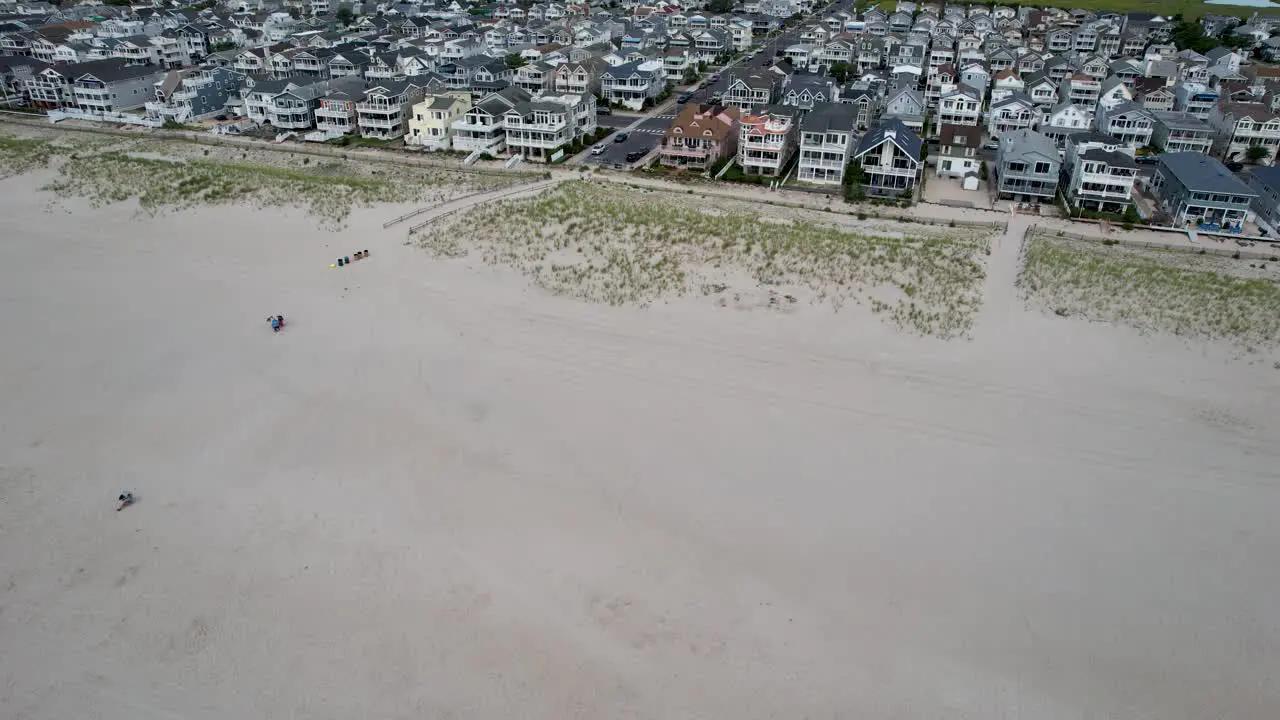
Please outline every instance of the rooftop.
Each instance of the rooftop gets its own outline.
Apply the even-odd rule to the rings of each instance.
[[[1181,152],[1160,154],[1160,168],[1175,177],[1189,191],[1219,193],[1257,197],[1255,193],[1216,159],[1195,152]]]

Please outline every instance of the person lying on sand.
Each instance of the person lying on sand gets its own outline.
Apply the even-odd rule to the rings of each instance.
[[[117,508],[117,512],[131,505],[136,501],[132,492],[122,492],[118,498],[119,504]]]

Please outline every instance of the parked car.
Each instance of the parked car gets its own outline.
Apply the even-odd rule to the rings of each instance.
[[[628,163],[633,163],[642,159],[648,154],[648,150],[638,150],[627,153],[625,158]]]
[[[710,81],[712,82],[716,82],[720,80],[721,78],[721,74],[719,73],[713,73],[710,77]]]
[[[597,115],[612,115],[612,108],[607,105],[598,105],[596,111]]]
[[[693,97],[693,93],[689,92],[684,92],[679,95],[677,99],[677,104],[684,104],[688,102]]]
[[[602,143],[595,146],[591,149],[591,155],[595,156],[603,154],[607,149],[607,145]]]
[[[627,140],[629,136],[627,132],[617,132],[613,137],[613,143],[619,143],[623,142]]]
[[[1158,155],[1154,154],[1147,154],[1135,158],[1135,163],[1142,165],[1155,165],[1159,163]]]
[[[1225,167],[1232,172],[1240,172],[1244,167],[1242,163],[1238,162],[1225,162]]]
[[[983,149],[990,150],[998,150],[1000,145],[999,140],[997,139],[990,139],[983,145]]]

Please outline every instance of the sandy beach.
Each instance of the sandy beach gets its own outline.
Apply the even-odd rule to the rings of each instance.
[[[1257,719],[1280,717],[1280,440],[1280,357],[1025,310],[1013,285],[1018,251],[1011,236],[994,240],[981,304],[969,338],[945,341],[898,331],[861,308],[802,307],[793,312],[723,308],[696,296],[614,308],[551,295],[512,270],[434,257],[380,226],[405,206],[357,209],[333,232],[299,209],[198,208],[146,217],[134,201],[98,207],[36,191],[52,174],[45,171],[0,181],[0,398],[0,717],[18,720],[292,718],[962,718]],[[339,270],[329,263],[367,247],[372,256]],[[263,321],[275,312],[290,320],[278,336]],[[114,511],[121,490],[137,494],[135,506]]]

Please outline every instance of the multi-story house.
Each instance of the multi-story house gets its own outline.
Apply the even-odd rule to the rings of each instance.
[[[1042,134],[1031,130],[1021,130],[1003,135],[997,155],[996,172],[998,193],[1001,198],[1024,202],[1052,202],[1057,191],[1061,162],[1058,149],[1051,140]]]
[[[1006,133],[1033,128],[1039,119],[1041,110],[1024,93],[1016,92],[1001,100],[992,104],[988,117],[987,132],[993,138],[997,138]]]
[[[1098,99],[1098,107],[1108,109],[1133,100],[1133,94],[1129,86],[1125,84],[1123,80],[1117,76],[1112,76],[1103,81]]]
[[[866,194],[874,196],[898,196],[913,193],[920,176],[922,165],[922,143],[919,136],[898,120],[886,119],[872,127],[859,141],[854,151],[852,161],[858,165],[862,174],[861,187]]]
[[[118,39],[112,51],[112,57],[123,59],[127,65],[159,65],[161,61],[161,53],[160,48],[153,44],[146,35]]]
[[[66,70],[71,78],[69,106],[82,112],[98,115],[142,108],[155,97],[155,86],[163,77],[166,71],[157,67],[127,65],[117,60],[103,60],[67,67]]]
[[[532,93],[553,90],[554,74],[555,66],[545,62],[538,61],[529,63],[516,69],[511,84]]]
[[[989,72],[982,64],[974,62],[965,64],[960,71],[959,85],[972,89],[980,101],[985,98],[991,83],[991,76]]]
[[[1217,106],[1219,98],[1218,92],[1198,83],[1183,82],[1177,84],[1174,89],[1175,99],[1175,109],[1194,115],[1203,119],[1207,119]]]
[[[854,106],[856,113],[856,127],[860,130],[866,129],[871,123],[879,106],[880,95],[868,87],[857,83],[851,83],[839,92],[839,103]]]
[[[983,160],[977,155],[983,138],[981,128],[973,126],[944,125],[941,131],[936,171],[938,176],[963,178],[971,173],[978,173]]]
[[[1061,100],[1070,102],[1084,109],[1092,111],[1098,104],[1101,91],[1101,84],[1097,79],[1081,73],[1077,73],[1064,78],[1059,86],[1058,95]]]
[[[1125,212],[1132,203],[1132,192],[1138,169],[1129,148],[1107,135],[1092,133],[1082,133],[1068,138],[1065,156],[1064,175],[1066,179],[1064,194],[1071,207],[1118,214]]]
[[[507,111],[521,103],[528,103],[531,99],[530,94],[523,90],[512,87],[488,95],[477,102],[452,124],[452,144],[454,149],[463,152],[478,152],[496,156],[506,151],[506,140],[504,118]]]
[[[538,95],[525,102],[517,103],[503,114],[507,151],[513,155],[521,155],[529,160],[549,161],[556,160],[575,140],[595,131],[596,107],[594,95]]]
[[[1161,209],[1172,217],[1174,224],[1181,225],[1188,222],[1207,223],[1226,229],[1240,228],[1249,213],[1250,205],[1259,197],[1258,193],[1242,182],[1215,158],[1195,153],[1162,153],[1149,185]]]
[[[992,106],[1012,94],[1017,93],[1025,94],[1025,84],[1019,75],[1015,70],[1010,69],[995,73],[990,99]]]
[[[1249,170],[1243,177],[1248,187],[1258,195],[1251,202],[1251,208],[1256,215],[1260,223],[1266,223],[1273,234],[1280,231],[1280,168],[1272,167],[1256,167]]]
[[[161,33],[150,38],[152,44],[156,47],[159,57],[159,64],[166,68],[173,69],[184,67],[190,65],[192,60],[187,50],[187,46],[178,36],[175,30],[166,30]]]
[[[1042,71],[1024,75],[1025,91],[1035,104],[1047,109],[1057,105],[1059,101],[1058,86]]]
[[[1150,145],[1164,152],[1190,152],[1209,154],[1212,148],[1215,131],[1206,121],[1189,113],[1170,111],[1152,111],[1153,125],[1152,137]]]
[[[407,145],[423,148],[430,151],[452,149],[451,132],[453,123],[462,118],[472,105],[471,93],[455,93],[438,94],[425,96],[423,100],[413,106],[405,141]]]
[[[1150,144],[1153,131],[1153,120],[1149,111],[1131,101],[1114,106],[1110,109],[1100,106],[1095,114],[1095,127],[1101,132],[1116,138],[1124,145],[1133,148],[1144,147]]]
[[[768,105],[758,107],[743,114],[740,120],[740,131],[738,145],[738,163],[744,174],[768,177],[779,177],[796,150],[799,110],[785,106]]]
[[[843,182],[845,167],[849,162],[857,135],[858,111],[854,105],[826,103],[815,107],[801,119],[797,179],[803,182],[830,185],[839,185]]]
[[[940,136],[942,125],[946,124],[968,126],[980,126],[982,115],[982,99],[971,87],[963,86],[942,96],[939,100],[938,106],[930,132],[930,137],[936,137]]]
[[[1173,89],[1161,83],[1148,83],[1144,77],[1135,82],[1133,89],[1133,100],[1151,111],[1172,111],[1175,107],[1175,96]]]
[[[400,81],[380,83],[366,89],[364,98],[356,104],[358,128],[362,136],[382,140],[391,140],[404,137],[408,132],[408,123],[412,113],[412,107],[424,98],[424,88],[415,80],[409,79]]]
[[[1228,161],[1243,161],[1248,159],[1249,148],[1259,146],[1267,151],[1257,164],[1275,164],[1277,149],[1280,145],[1280,118],[1267,105],[1260,103],[1233,103],[1224,101],[1217,104],[1207,121],[1215,131],[1215,150]]]
[[[1037,128],[1038,132],[1047,137],[1059,148],[1065,148],[1065,140],[1068,135],[1087,130],[1091,128],[1093,123],[1093,114],[1069,102],[1063,102],[1053,108],[1041,118]]]
[[[756,73],[742,76],[731,75],[722,100],[727,105],[733,106],[745,111],[749,111],[755,108],[768,105],[776,101],[779,88],[779,81],[776,75],[769,73]]]
[[[924,98],[918,90],[912,89],[901,89],[891,95],[885,106],[883,118],[887,120],[897,120],[916,133],[923,133],[926,107]]]
[[[741,112],[737,108],[714,105],[686,104],[664,134],[661,151],[661,165],[668,167],[702,172],[710,169],[722,161],[736,156]]]
[[[589,94],[598,95],[600,91],[600,82],[601,74],[605,67],[602,61],[593,58],[577,62],[570,62],[557,65],[554,71],[553,85],[555,93]]]
[[[643,109],[647,103],[652,103],[665,89],[667,84],[659,62],[627,62],[626,63],[606,69],[600,75],[602,95],[606,103],[623,106],[635,110]]]
[[[299,78],[295,81],[291,80],[267,81],[253,87],[255,93],[261,87],[283,84],[283,89],[270,95],[265,104],[265,122],[278,130],[289,130],[298,131],[311,129],[315,124],[315,110],[319,107],[321,98],[329,91],[329,81]]]
[[[799,108],[805,110],[811,110],[815,105],[838,101],[838,91],[836,85],[828,78],[821,76],[793,74],[785,78],[783,82],[780,100],[781,104]]]
[[[208,119],[224,112],[228,101],[237,91],[244,76],[228,67],[169,71],[155,87],[155,100],[144,103],[146,115],[152,119],[180,122]]]
[[[365,98],[364,83],[360,78],[352,76],[330,79],[327,93],[319,99],[319,103],[314,113],[316,130],[324,136],[334,137],[358,132],[358,113],[355,106]]]
[[[938,100],[945,94],[955,90],[958,83],[958,75],[954,67],[949,64],[944,64],[930,70],[926,78],[924,93],[925,104],[930,107],[936,107]]]

